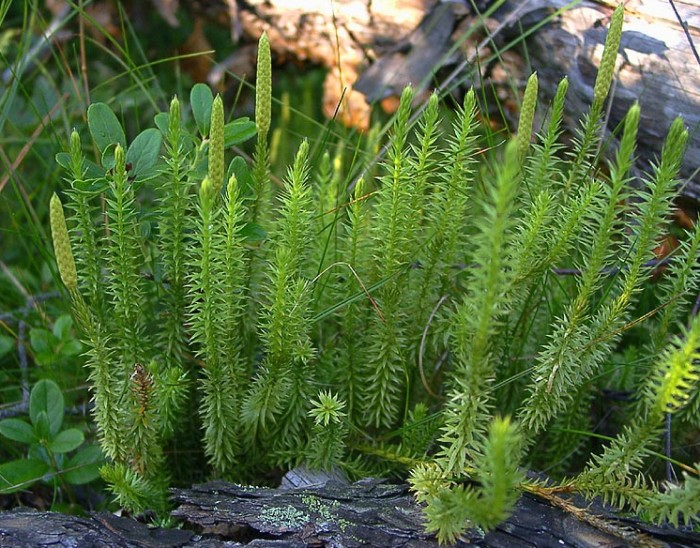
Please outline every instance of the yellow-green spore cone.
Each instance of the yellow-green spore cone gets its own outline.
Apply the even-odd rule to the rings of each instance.
[[[208,159],[208,176],[214,188],[215,197],[220,191],[224,183],[224,115],[223,102],[220,95],[217,95],[213,102],[212,107],[210,129],[210,137]]]
[[[612,82],[617,54],[619,49],[621,38],[624,13],[624,6],[619,4],[612,15],[599,70],[594,87],[593,109],[602,109],[603,103],[607,96]]]
[[[66,288],[72,291],[77,291],[77,272],[73,254],[71,249],[68,231],[61,202],[57,195],[54,193],[50,201],[50,222],[53,244],[58,268],[60,276]]]
[[[256,93],[255,120],[258,131],[258,138],[262,140],[266,139],[270,127],[271,115],[271,62],[270,45],[266,33],[263,33],[259,40],[256,81]]]
[[[525,158],[529,149],[535,113],[537,104],[538,84],[538,79],[536,73],[533,73],[528,80],[523,100],[518,126],[517,145],[518,161],[522,162]]]

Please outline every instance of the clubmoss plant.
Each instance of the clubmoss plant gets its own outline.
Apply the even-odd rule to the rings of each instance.
[[[167,438],[175,431],[178,417],[187,396],[187,387],[194,376],[184,357],[187,351],[185,323],[187,308],[185,283],[188,258],[186,251],[186,241],[189,225],[187,216],[191,205],[191,191],[192,183],[188,178],[188,153],[185,147],[179,100],[175,96],[170,104],[165,142],[167,173],[163,178],[159,193],[160,249],[163,277],[168,282],[162,285],[163,306],[159,314],[163,329],[155,335],[160,348],[162,382],[156,384],[156,390],[161,392],[159,399],[163,402],[160,410],[162,431]],[[170,388],[166,390],[160,389],[164,384]]]
[[[345,404],[338,396],[329,392],[319,392],[317,400],[312,401],[312,407],[309,412],[314,421],[312,432],[310,437],[307,461],[310,466],[315,469],[329,470],[333,466],[341,465],[345,451],[345,441],[347,433],[346,415],[343,411]]]
[[[374,250],[372,275],[374,281],[383,282],[376,295],[382,314],[373,315],[367,331],[363,333],[368,349],[367,360],[360,374],[367,381],[362,387],[361,399],[365,408],[369,410],[364,419],[367,425],[386,428],[396,424],[402,413],[408,378],[406,358],[406,318],[407,308],[402,300],[406,294],[402,292],[400,278],[408,267],[412,254],[409,246],[413,213],[409,209],[412,199],[414,182],[407,143],[410,112],[413,95],[411,88],[407,87],[403,92],[393,131],[386,167],[376,206],[378,214],[371,235],[371,245]]]
[[[686,482],[666,489],[655,470],[646,469],[668,413],[682,432],[696,432],[700,421],[697,365],[700,321],[692,318],[684,330],[699,279],[700,228],[687,235],[658,282],[650,283],[658,240],[665,234],[687,132],[679,118],[670,129],[659,162],[634,186],[630,185],[641,107],[630,108],[619,136],[620,146],[604,171],[597,161],[603,104],[612,79],[622,20],[621,6],[614,13],[591,110],[582,117],[575,141],[566,147],[560,139],[567,80],[560,82],[545,125],[533,141],[538,79],[528,80],[517,138],[482,154],[476,93],[468,91],[451,124],[442,125],[439,96],[431,96],[414,133],[410,125],[413,91],[405,89],[389,138],[386,160],[353,186],[344,186],[342,145],[303,141],[280,191],[273,188],[269,168],[271,70],[267,37],[260,39],[255,121],[226,119],[222,101],[204,86],[195,86],[190,97],[191,121],[177,98],[155,120],[158,130],[147,129],[128,144],[117,118],[102,104],[91,106],[87,117],[103,164],[88,173],[77,133],[63,162],[69,174],[71,219],[66,224],[58,197],[51,202],[53,240],[58,265],[86,344],[98,435],[109,462],[101,471],[119,502],[134,511],[165,511],[166,478],[172,468],[165,445],[185,436],[199,440],[211,474],[247,482],[304,461],[317,468],[341,467],[351,474],[408,474],[418,501],[425,506],[428,529],[447,543],[471,525],[491,530],[511,512],[521,490],[555,497],[558,489],[599,496],[656,521],[691,522],[698,513],[698,465],[686,466]],[[634,396],[620,415],[618,432],[602,450],[578,431],[590,429],[591,401],[603,397],[617,352],[633,349],[646,354],[644,365],[624,382]],[[520,473],[523,466],[557,466],[560,484],[545,487]],[[251,166],[238,157],[224,170],[230,146],[258,134]],[[106,199],[106,224],[99,215],[101,198]],[[542,461],[542,446],[557,462]],[[639,329],[652,336],[635,343]]]

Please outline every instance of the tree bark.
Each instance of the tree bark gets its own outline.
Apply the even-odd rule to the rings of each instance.
[[[0,513],[0,545],[4,548],[17,548],[49,546],[142,547],[217,547],[221,546],[290,547],[318,546],[341,547],[438,547],[435,536],[425,532],[422,512],[404,484],[394,484],[375,479],[365,479],[350,485],[333,479],[309,486],[307,477],[301,477],[301,487],[289,482],[279,489],[244,487],[220,481],[172,491],[177,508],[172,515],[182,521],[182,529],[150,528],[139,522],[105,513],[95,514],[86,518],[50,512],[18,511]],[[671,528],[660,528],[616,517],[597,505],[591,506],[581,501],[564,499],[558,504],[524,493],[510,518],[488,534],[473,529],[466,532],[456,545],[513,548],[538,546],[577,547],[610,546],[698,546],[700,535]],[[287,479],[295,477],[295,472],[289,472]]]

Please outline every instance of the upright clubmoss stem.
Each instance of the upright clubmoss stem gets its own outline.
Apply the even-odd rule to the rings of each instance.
[[[110,195],[107,201],[111,233],[109,237],[109,249],[107,266],[109,270],[109,289],[114,309],[115,326],[124,368],[124,377],[130,375],[134,363],[141,361],[146,347],[142,332],[143,320],[142,312],[143,298],[142,280],[139,271],[144,261],[137,235],[137,216],[134,201],[134,190],[127,176],[125,157],[125,150],[118,144],[114,152],[115,163],[110,182]]]
[[[75,211],[73,233],[76,237],[76,264],[81,272],[81,279],[84,286],[83,290],[97,316],[104,318],[104,298],[102,282],[102,259],[97,243],[97,237],[94,224],[95,208],[90,204],[91,193],[83,191],[86,180],[85,160],[82,150],[80,137],[77,131],[73,131],[70,138],[70,166],[71,188],[69,194],[72,199],[71,208]]]

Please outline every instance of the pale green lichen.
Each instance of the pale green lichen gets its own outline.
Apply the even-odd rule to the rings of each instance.
[[[260,521],[272,525],[289,529],[298,529],[310,521],[309,515],[291,506],[285,507],[276,507],[264,509],[259,516]]]
[[[320,519],[326,522],[336,524],[338,528],[343,533],[351,523],[346,520],[342,519],[337,519],[335,512],[340,505],[338,501],[325,501],[312,495],[303,495],[301,498],[302,503],[306,505],[310,513],[318,515]]]

